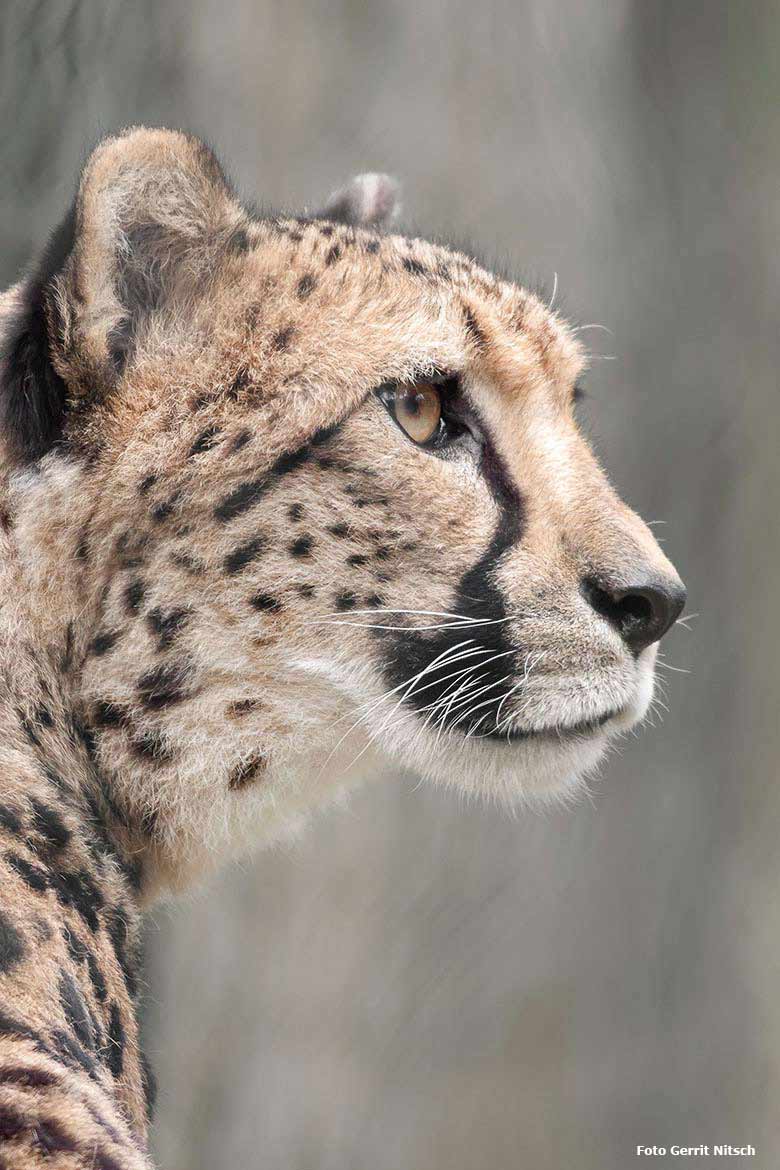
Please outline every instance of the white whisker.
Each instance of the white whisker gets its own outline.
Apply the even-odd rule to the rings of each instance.
[[[558,273],[554,271],[554,280],[552,293],[547,307],[548,311],[552,311],[555,301],[557,293],[558,287]]]

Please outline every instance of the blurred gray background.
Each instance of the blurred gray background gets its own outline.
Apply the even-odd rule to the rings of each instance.
[[[557,272],[559,305],[577,321],[610,327],[584,334],[598,355],[587,381],[586,425],[621,491],[657,528],[690,587],[691,630],[677,629],[665,645],[666,661],[690,674],[666,673],[669,712],[610,760],[591,804],[514,820],[395,775],[355,796],[349,811],[328,813],[295,848],[261,856],[150,921],[146,1034],[162,1089],[154,1139],[161,1170],[515,1170],[627,1170],[638,1143],[754,1143],[762,1169],[780,1162],[780,917],[778,651],[778,239],[780,235],[780,9],[776,3],[648,0],[327,0],[96,0],[82,3],[2,0],[0,73],[3,115],[0,217],[2,279],[9,283],[65,209],[83,155],[100,133],[136,121],[192,128],[214,142],[242,191],[269,205],[312,206],[355,171],[382,168],[402,178],[408,219],[420,229],[469,240],[480,253],[551,289]]]

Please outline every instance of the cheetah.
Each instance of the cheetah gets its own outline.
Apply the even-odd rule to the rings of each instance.
[[[226,858],[295,832],[315,808],[394,762],[440,784],[514,804],[574,792],[617,735],[641,720],[651,700],[656,646],[684,607],[684,586],[645,525],[616,495],[577,427],[574,405],[585,358],[573,330],[532,294],[451,249],[390,233],[396,190],[385,176],[360,176],[312,216],[262,216],[241,205],[210,148],[186,133],[134,127],[99,144],[83,170],[72,210],[35,268],[0,300],[1,497],[0,506],[0,1161],[1,1170],[141,1170],[150,1166],[146,1135],[154,1089],[138,1041],[139,919],[150,900],[193,882]]]

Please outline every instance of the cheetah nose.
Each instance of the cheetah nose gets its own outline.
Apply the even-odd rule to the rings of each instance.
[[[610,623],[619,633],[634,655],[661,639],[680,616],[687,598],[687,590],[678,578],[640,579],[631,585],[617,587],[597,578],[588,578],[582,582],[581,590],[593,609]]]

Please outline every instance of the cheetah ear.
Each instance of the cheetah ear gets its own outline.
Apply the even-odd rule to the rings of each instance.
[[[376,173],[366,173],[354,177],[349,183],[332,194],[321,211],[313,217],[355,226],[372,227],[384,227],[396,218],[400,210],[400,188],[398,182],[389,175]]]
[[[40,264],[15,291],[11,311],[0,316],[0,405],[4,443],[13,460],[27,462],[41,456],[62,437],[67,411],[75,400],[103,399],[110,392],[145,332],[188,314],[220,249],[246,246],[245,214],[236,200],[214,155],[200,140],[177,131],[132,128],[101,143],[91,155],[82,174],[73,208],[52,241]]]

